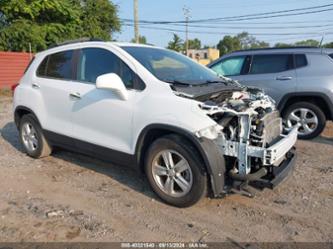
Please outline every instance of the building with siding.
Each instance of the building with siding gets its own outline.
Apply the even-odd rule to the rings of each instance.
[[[32,55],[28,53],[16,52],[0,52],[0,88],[8,88],[17,83],[18,83],[30,61],[32,57]]]
[[[201,64],[206,65],[215,60],[219,58],[220,56],[219,50],[214,48],[208,48],[206,49],[192,49],[188,50],[188,56]]]

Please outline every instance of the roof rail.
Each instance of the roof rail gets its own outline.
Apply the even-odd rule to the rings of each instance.
[[[248,49],[240,50],[236,50],[232,52],[236,52],[253,51],[270,50],[274,50],[287,49],[302,49],[319,48],[315,46],[289,46],[287,47],[277,47],[261,48]]]
[[[57,47],[65,45],[79,43],[93,41],[104,41],[104,40],[96,38],[89,38],[83,37],[78,39],[65,41],[60,43],[56,43],[49,46],[48,49]]]

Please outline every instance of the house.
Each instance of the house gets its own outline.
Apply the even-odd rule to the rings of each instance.
[[[219,58],[220,56],[219,50],[214,48],[208,48],[206,49],[189,49],[188,52],[188,56],[203,65],[206,65],[215,60]]]

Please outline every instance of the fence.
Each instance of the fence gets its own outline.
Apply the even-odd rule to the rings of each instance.
[[[10,87],[15,84],[18,83],[30,61],[31,56],[29,53],[17,52],[0,52],[0,88]]]

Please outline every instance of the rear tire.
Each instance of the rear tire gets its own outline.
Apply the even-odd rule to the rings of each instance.
[[[207,192],[207,178],[206,174],[202,168],[203,163],[198,157],[190,143],[176,135],[168,135],[154,141],[147,151],[145,163],[145,172],[149,182],[154,192],[163,200],[167,203],[179,207],[188,207],[198,202]]]
[[[40,158],[45,157],[51,155],[52,149],[45,137],[43,133],[42,129],[38,122],[32,114],[27,114],[22,117],[19,124],[19,136],[22,146],[23,144],[24,149],[28,155],[34,158]]]
[[[299,102],[294,104],[293,104],[285,110],[283,117],[286,123],[287,128],[290,128],[297,124],[301,125],[299,129],[298,138],[303,139],[311,139],[316,137],[322,132],[325,127],[326,119],[325,115],[322,110],[313,103],[305,102]]]

